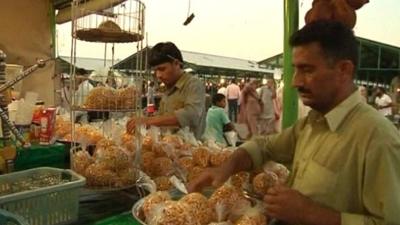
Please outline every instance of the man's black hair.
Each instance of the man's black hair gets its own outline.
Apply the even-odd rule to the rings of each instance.
[[[386,94],[386,92],[385,88],[379,86],[378,88],[377,86],[377,90],[380,90],[381,92]]]
[[[149,59],[148,59],[150,67],[152,67],[165,63],[169,62],[170,63],[174,61],[174,60],[178,60],[181,64],[181,67],[183,67],[183,60],[182,55],[180,51],[173,42],[161,42],[157,44],[151,49],[149,56]]]
[[[225,98],[225,95],[219,93],[214,95],[213,94],[212,100],[212,104],[215,105],[219,102]]]
[[[88,71],[82,68],[76,68],[75,74],[78,75],[87,75],[88,73]]]
[[[333,62],[335,62],[338,60],[348,60],[352,61],[355,67],[357,67],[358,61],[358,46],[357,41],[352,30],[348,28],[343,24],[339,22],[328,20],[320,20],[308,24],[293,34],[290,39],[290,45],[293,47],[314,43],[314,42],[319,43],[322,50],[326,57]]]

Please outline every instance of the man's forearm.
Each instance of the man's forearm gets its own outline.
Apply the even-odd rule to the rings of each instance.
[[[383,106],[381,107],[384,108],[391,108],[392,106],[391,102],[390,104]]]
[[[341,225],[341,216],[340,212],[338,212],[332,209],[322,206],[317,203],[314,203],[312,207],[311,207],[307,210],[305,210],[304,215],[304,219],[303,223],[309,225],[318,225],[322,224],[327,225]]]
[[[146,122],[147,125],[150,126],[179,126],[179,122],[176,116],[174,115],[169,115],[165,116],[161,116],[149,117]]]
[[[230,172],[230,174],[234,174],[239,172],[242,171],[247,171],[252,169],[252,160],[250,155],[244,150],[239,148],[231,155],[229,159],[220,166]]]
[[[225,132],[229,131],[233,131],[234,129],[234,127],[232,123],[227,123],[229,124],[225,124],[223,128],[224,133]]]

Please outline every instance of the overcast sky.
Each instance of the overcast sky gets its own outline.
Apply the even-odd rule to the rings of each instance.
[[[148,35],[148,44],[153,45],[161,41],[172,41],[182,50],[193,51],[253,60],[258,61],[282,52],[283,46],[283,0],[191,0],[191,10],[196,16],[188,26],[182,25],[187,16],[188,6],[188,0],[143,0],[146,6],[146,31]],[[371,0],[364,7],[357,11],[357,24],[354,30],[356,35],[400,47],[400,0]],[[57,26],[58,46],[58,55],[70,55],[71,35],[70,23]],[[104,58],[104,44],[80,42],[77,49],[78,56]],[[117,44],[115,52],[116,58],[123,59],[136,51],[136,44]],[[299,0],[300,10],[300,27],[304,25],[304,14],[311,6],[312,0]]]

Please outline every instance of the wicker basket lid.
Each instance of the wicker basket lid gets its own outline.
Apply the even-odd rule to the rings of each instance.
[[[137,42],[143,39],[143,35],[134,32],[130,32],[122,30],[117,24],[112,21],[107,20],[100,24],[98,28],[80,29],[76,30],[76,38],[85,41],[92,42],[115,43]]]

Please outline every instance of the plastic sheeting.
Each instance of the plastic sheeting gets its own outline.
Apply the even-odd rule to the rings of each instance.
[[[16,64],[23,65],[25,68],[35,63],[38,58],[48,59],[53,57],[53,50],[51,28],[51,17],[50,13],[51,1],[43,0],[38,1],[26,0],[10,1],[12,0],[4,0],[0,2],[0,16],[1,14],[0,26],[2,29],[0,35],[0,49],[4,51],[7,55],[6,63],[11,64]],[[55,65],[53,61],[49,61],[45,68],[39,69],[22,81],[22,95],[27,91],[37,92],[40,99],[44,100],[46,105],[54,105],[54,83],[52,79],[54,72]]]

